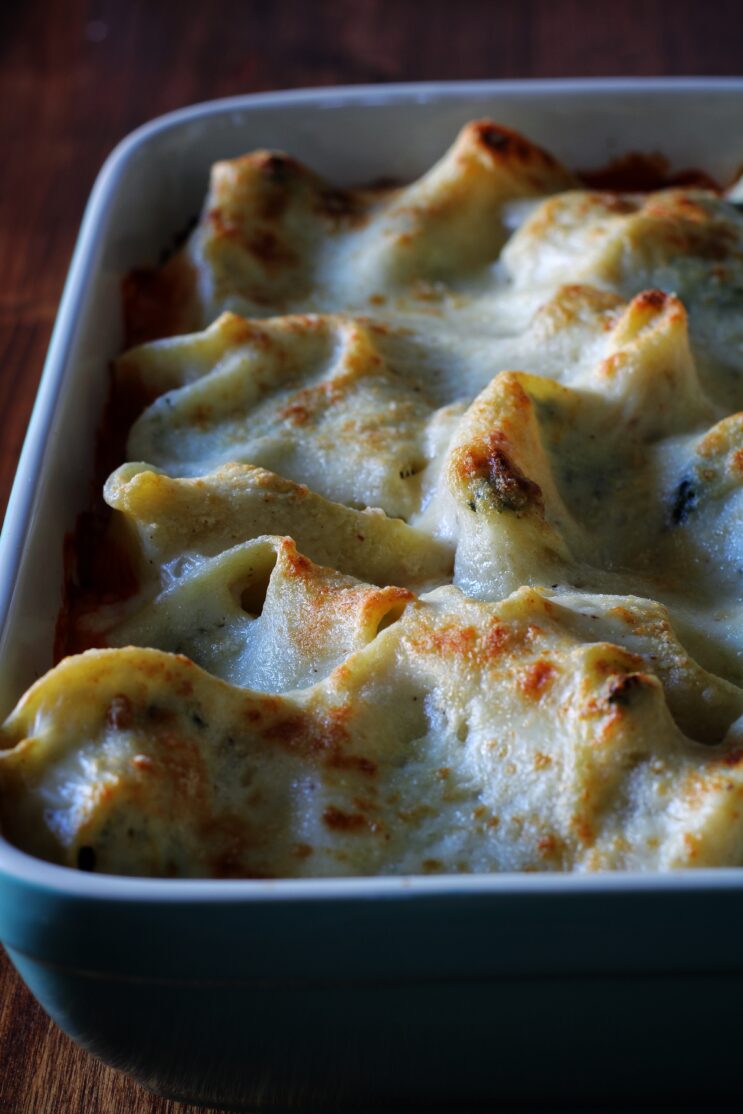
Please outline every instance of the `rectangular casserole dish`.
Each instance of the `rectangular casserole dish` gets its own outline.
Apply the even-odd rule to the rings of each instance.
[[[32,859],[0,839],[0,937],[17,969],[52,1017],[85,1048],[159,1092],[193,1102],[239,1108],[340,1110],[503,1105],[584,1106],[735,1103],[742,1097],[736,1054],[737,995],[743,988],[743,962],[733,926],[743,911],[743,870],[721,870],[670,875],[498,876],[314,881],[168,881],[97,876],[73,872]],[[147,125],[122,142],[101,171],[85,215],[8,511],[0,551],[0,703],[3,714],[49,665],[62,584],[63,537],[88,503],[96,432],[107,392],[106,364],[121,350],[120,281],[133,266],[151,262],[200,207],[211,162],[262,146],[285,149],[339,184],[416,176],[431,164],[466,120],[486,115],[524,132],[575,168],[601,164],[625,150],[662,150],[676,167],[697,166],[730,180],[742,158],[743,79],[669,81],[581,81],[363,87],[242,97],[185,109]]]

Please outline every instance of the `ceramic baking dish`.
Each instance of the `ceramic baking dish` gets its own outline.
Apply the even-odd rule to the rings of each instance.
[[[743,970],[737,927],[743,917],[743,870],[719,870],[661,876],[500,876],[314,881],[154,881],[82,874],[36,861],[0,840],[0,936],[20,973],[52,1017],[87,1049],[162,1093],[204,1103],[264,1110],[500,1107],[718,1104],[740,1100],[738,1023]],[[676,166],[700,166],[725,180],[743,160],[743,80],[492,83],[363,87],[242,97],[184,109],[138,130],[117,148],[100,173],[84,219],[9,507],[0,550],[0,712],[6,713],[29,683],[48,667],[61,590],[63,537],[89,500],[94,439],[106,392],[106,365],[121,348],[120,279],[132,266],[150,262],[199,209],[212,161],[260,146],[282,147],[340,184],[420,174],[443,152],[464,120],[486,115],[524,131],[572,166],[599,165],[626,149],[662,150]]]

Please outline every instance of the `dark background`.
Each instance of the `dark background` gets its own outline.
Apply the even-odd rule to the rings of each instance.
[[[288,87],[418,80],[623,75],[741,75],[743,71],[743,0],[273,0],[104,0],[0,0],[0,514],[2,518],[82,210],[97,170],[114,143],[142,122],[182,105],[211,98]],[[45,1017],[0,954],[0,1112],[26,1114],[186,1114],[196,1109],[154,1098],[76,1049]]]

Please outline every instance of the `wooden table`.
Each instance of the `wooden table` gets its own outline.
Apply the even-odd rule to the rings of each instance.
[[[286,87],[411,80],[586,75],[741,74],[743,59],[743,5],[737,0],[481,0],[235,0],[211,3],[182,0],[18,0],[0,4],[0,261],[0,515],[4,510],[86,196],[104,156],[123,135],[149,118],[188,103],[221,96]],[[77,1049],[45,1016],[0,954],[0,1114],[185,1113],[195,1109],[153,1097]]]

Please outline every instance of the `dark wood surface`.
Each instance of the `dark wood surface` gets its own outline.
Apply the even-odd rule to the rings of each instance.
[[[0,8],[0,518],[4,511],[83,207],[98,168],[111,147],[132,128],[160,113],[198,100],[275,88],[408,80],[565,76],[683,74],[734,75],[743,73],[743,3],[739,0],[370,0],[100,0],[5,0]],[[129,1114],[185,1114],[194,1108],[153,1097],[77,1049],[45,1016],[0,953],[0,1111],[21,1114]]]

